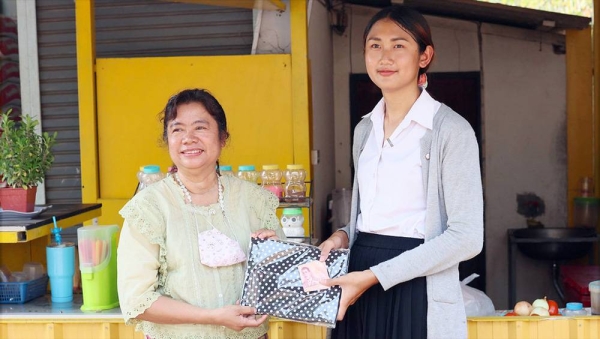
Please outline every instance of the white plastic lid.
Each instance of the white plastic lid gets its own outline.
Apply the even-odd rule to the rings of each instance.
[[[589,287],[588,288],[590,292],[596,292],[600,293],[600,280],[596,280],[598,281],[593,281],[589,283]]]

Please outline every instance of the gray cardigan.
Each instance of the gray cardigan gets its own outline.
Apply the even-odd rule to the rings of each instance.
[[[427,131],[421,141],[421,151],[423,183],[426,195],[425,243],[411,250],[371,268],[385,290],[416,277],[426,276],[428,301],[427,329],[429,338],[467,338],[466,318],[459,278],[458,264],[475,256],[481,251],[483,243],[483,200],[478,147],[473,130],[467,121],[443,103],[434,117],[432,130]],[[358,160],[372,128],[372,121],[367,114],[355,128],[353,150],[353,157],[356,173],[358,169]],[[350,248],[357,236],[356,222],[359,211],[360,195],[355,173],[353,186],[351,217],[349,225],[342,229],[348,234]]]

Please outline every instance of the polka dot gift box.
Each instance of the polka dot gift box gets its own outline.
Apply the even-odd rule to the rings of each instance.
[[[242,305],[256,307],[258,314],[266,314],[285,319],[334,328],[341,295],[341,288],[337,286],[315,290],[307,289],[306,271],[298,269],[312,265],[317,265],[321,250],[314,246],[299,243],[277,240],[264,240],[252,237],[241,301]],[[349,250],[332,250],[325,263],[326,274],[333,278],[341,276],[347,273]]]

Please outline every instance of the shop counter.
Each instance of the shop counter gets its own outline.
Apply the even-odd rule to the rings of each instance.
[[[540,317],[522,316],[507,316],[469,317],[467,321],[468,325],[468,339],[475,339],[565,339],[600,339],[600,315],[590,315],[586,316],[568,317],[560,316]],[[588,307],[588,314],[590,314]]]
[[[135,326],[129,326],[125,325],[119,308],[95,312],[84,312],[80,310],[82,303],[82,294],[75,294],[73,302],[61,304],[52,303],[49,295],[38,298],[24,304],[0,304],[0,338],[15,339],[29,338],[44,339],[80,339],[84,338],[91,339],[144,339],[143,333],[135,331]],[[270,318],[269,339],[326,339],[326,328],[275,318]]]
[[[52,304],[49,294],[24,304],[0,304],[0,338],[15,339],[27,338],[46,339],[60,338],[69,339],[95,338],[110,339],[144,339],[143,333],[134,331],[134,327],[125,325],[119,308],[96,312],[81,312],[82,294],[75,294],[73,303]],[[484,317],[468,317],[468,339],[600,339],[600,315],[573,317],[520,317],[516,316],[508,317],[499,315]],[[274,318],[270,318],[269,339],[325,339],[328,328]]]

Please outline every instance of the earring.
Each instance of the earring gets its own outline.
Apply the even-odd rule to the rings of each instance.
[[[422,73],[418,78],[418,86],[422,88],[422,89],[426,89],[428,85],[428,82],[426,73]]]

